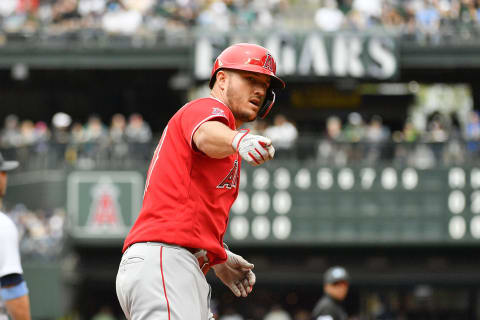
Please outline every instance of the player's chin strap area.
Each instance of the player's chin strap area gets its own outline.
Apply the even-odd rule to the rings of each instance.
[[[275,92],[271,89],[270,88],[267,92],[267,94],[264,103],[260,109],[257,115],[257,117],[259,117],[262,119],[264,119],[268,114],[273,106],[275,102]]]

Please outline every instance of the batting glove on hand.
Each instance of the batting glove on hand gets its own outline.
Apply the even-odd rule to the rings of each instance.
[[[213,268],[217,277],[238,297],[242,296],[245,297],[251,292],[256,280],[255,274],[252,271],[254,265],[245,260],[244,258],[227,250],[227,261],[222,264],[215,265]]]
[[[209,308],[208,320],[216,320],[214,315]]]
[[[242,158],[252,165],[255,166],[259,165],[269,160],[273,159],[275,150],[270,139],[262,136],[249,134],[249,129],[242,129],[237,133],[232,142],[232,147],[239,152]]]

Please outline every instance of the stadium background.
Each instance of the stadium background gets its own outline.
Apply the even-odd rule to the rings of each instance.
[[[480,315],[478,244],[480,236],[480,178],[478,166],[480,127],[478,118],[480,57],[478,2],[466,0],[354,1],[281,0],[165,1],[63,0],[1,0],[0,5],[0,148],[5,157],[21,160],[21,168],[10,175],[5,207],[20,227],[23,264],[31,292],[32,312],[34,319],[90,319],[109,308],[114,318],[123,318],[115,296],[114,283],[123,238],[138,210],[146,168],[159,136],[171,115],[188,100],[207,94],[206,83],[214,57],[233,41],[255,42],[271,48],[278,60],[280,74],[288,82],[267,122],[252,124],[252,130],[267,130],[280,141],[276,160],[260,169],[244,167],[240,197],[232,210],[226,239],[232,249],[255,263],[258,282],[254,294],[246,299],[236,299],[210,275],[217,319],[236,312],[246,319],[263,319],[270,310],[281,307],[295,320],[305,319],[322,293],[322,272],[332,265],[341,264],[351,272],[352,283],[346,306],[353,319],[479,319]],[[275,126],[273,119],[282,114],[298,130],[298,136],[288,137],[291,127]]]

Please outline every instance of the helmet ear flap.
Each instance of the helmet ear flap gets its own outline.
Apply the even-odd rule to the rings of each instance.
[[[262,106],[258,112],[257,117],[259,117],[262,119],[263,119],[267,116],[274,104],[275,100],[275,93],[270,87],[267,91],[266,97]]]

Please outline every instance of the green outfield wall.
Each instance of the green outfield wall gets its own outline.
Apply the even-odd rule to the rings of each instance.
[[[322,166],[306,162],[277,160],[257,168],[245,166],[241,173],[238,199],[232,208],[226,239],[239,246],[252,244],[259,245],[293,244],[306,245],[356,245],[361,244],[386,246],[480,244],[480,167],[472,166],[445,167],[429,169],[391,166],[355,166],[338,168]],[[66,232],[73,240],[95,244],[109,243],[116,244],[122,240],[135,220],[141,205],[145,171],[52,171],[47,174],[31,173],[12,173],[7,203],[23,203],[30,209],[49,209],[61,207],[66,209],[67,217]]]

